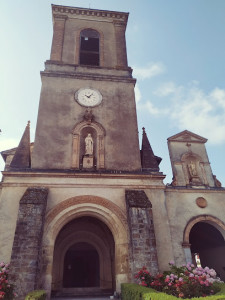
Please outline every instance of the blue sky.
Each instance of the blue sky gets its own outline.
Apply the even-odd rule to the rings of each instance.
[[[155,154],[162,157],[161,169],[167,176],[165,183],[171,182],[171,170],[167,146],[167,138],[183,130],[187,129],[208,139],[206,145],[213,172],[225,186],[225,37],[225,0],[219,0],[113,0],[84,0],[80,1],[72,0],[54,0],[54,4],[110,10],[116,10],[130,13],[126,35],[129,65],[134,69],[133,75],[137,78],[136,95],[139,133],[144,125]],[[0,138],[0,151],[17,146],[28,120],[31,120],[31,139],[34,139],[35,129],[41,85],[40,71],[44,69],[44,61],[49,59],[51,46],[52,32],[51,1],[47,0],[32,1],[28,0],[16,0],[12,1],[0,0],[1,15],[0,26],[1,36],[0,59],[1,69],[0,96],[1,105],[0,116],[0,127],[2,131]],[[3,161],[1,160],[0,169],[3,169]]]

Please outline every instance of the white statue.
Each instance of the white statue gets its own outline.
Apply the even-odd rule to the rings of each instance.
[[[93,153],[93,141],[92,137],[90,133],[88,133],[87,137],[85,139],[85,155],[92,155]]]
[[[192,161],[188,164],[188,169],[191,176],[197,176],[197,172],[195,163]]]

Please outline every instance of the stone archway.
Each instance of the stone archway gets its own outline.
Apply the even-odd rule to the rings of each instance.
[[[76,287],[78,288],[98,286],[102,290],[113,290],[115,286],[114,266],[115,252],[115,246],[114,239],[111,232],[103,222],[93,217],[87,217],[83,216],[83,217],[76,218],[65,225],[60,231],[55,242],[53,262],[52,283],[52,291],[61,291],[62,289]],[[99,265],[92,264],[88,256],[95,257],[99,260]],[[77,264],[76,269],[79,264],[80,277],[78,278],[78,274],[74,268],[75,260]],[[90,276],[90,272],[95,272],[97,276]],[[85,261],[83,269],[81,266],[83,261]],[[69,274],[75,278],[68,278]],[[74,253],[69,256],[69,251]],[[97,269],[99,269],[99,273],[97,275]],[[65,281],[65,272],[67,278]],[[64,266],[66,262],[68,266]],[[80,257],[80,262],[78,258],[78,257]]]
[[[217,218],[209,215],[204,215],[192,219],[187,225],[184,232],[184,241],[183,245],[185,249],[184,250],[186,254],[189,252],[189,257],[192,257],[194,263],[194,256],[198,256],[200,260],[199,262],[203,267],[207,266],[216,270],[217,274],[225,281],[225,261],[224,257],[225,247],[225,224]]]
[[[42,252],[42,261],[41,280],[40,285],[50,293],[52,289],[52,285],[59,287],[60,283],[53,282],[52,273],[55,272],[55,266],[53,262],[54,250],[58,236],[65,225],[79,218],[92,218],[105,224],[105,225],[111,233],[115,244],[114,263],[113,269],[115,281],[115,290],[119,291],[121,282],[129,282],[128,251],[129,242],[128,239],[128,226],[126,220],[126,216],[122,210],[117,205],[106,199],[100,197],[88,195],[90,196],[79,196],[71,198],[61,202],[49,211],[46,218],[44,233]],[[97,237],[95,237],[89,232],[89,239],[91,245],[95,248],[99,255],[100,261],[100,272],[104,272],[104,267],[102,270],[101,261],[102,257],[106,260],[106,256],[104,253],[104,245],[97,241]],[[75,238],[77,242],[83,242],[87,241],[81,231],[78,233],[76,232],[72,238]],[[59,264],[57,272],[62,274],[62,264]],[[66,250],[72,245],[68,242],[67,247],[62,254],[65,255]],[[68,235],[62,243],[66,243],[66,238],[70,240],[71,236]]]

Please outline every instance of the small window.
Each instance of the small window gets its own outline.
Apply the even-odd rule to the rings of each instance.
[[[99,34],[97,31],[90,29],[86,29],[81,32],[80,39],[80,64],[83,65],[92,65],[99,66]]]

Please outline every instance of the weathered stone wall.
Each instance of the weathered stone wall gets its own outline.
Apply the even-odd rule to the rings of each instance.
[[[221,223],[217,223],[216,219],[220,220],[224,222],[225,209],[224,204],[225,193],[224,189],[186,189],[167,187],[166,192],[166,204],[168,215],[171,234],[171,238],[174,256],[174,258],[176,265],[181,265],[191,260],[185,255],[187,245],[186,245],[189,241],[189,231],[188,233],[188,237],[186,237],[185,230],[186,226],[193,220],[199,218],[199,221],[208,222],[212,225],[218,229],[221,229],[221,233],[224,232],[221,227]],[[197,198],[204,198],[207,205],[202,207],[198,205],[198,204]],[[212,218],[208,221],[200,218],[206,216],[210,216]]]
[[[145,265],[150,272],[155,275],[158,271],[158,264],[155,237],[153,219],[151,204],[144,191],[140,190],[126,190],[126,196],[127,210],[128,220],[130,231],[130,264],[132,277],[134,278],[135,274]]]
[[[39,272],[40,258],[40,253],[43,230],[43,223],[45,215],[48,191],[47,188],[39,188],[33,187],[27,189],[20,201],[17,223],[11,258],[11,281],[13,281],[16,287],[16,291],[20,299],[24,299],[25,295],[36,288],[37,277]]]

